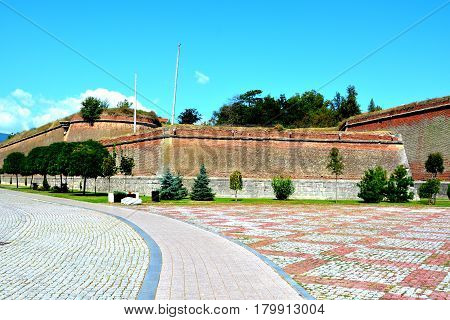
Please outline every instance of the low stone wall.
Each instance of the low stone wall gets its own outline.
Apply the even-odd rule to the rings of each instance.
[[[298,199],[335,199],[335,180],[309,180],[295,179],[293,181],[295,188],[295,192],[291,198]],[[159,189],[160,185],[158,177],[128,177],[118,176],[111,178],[111,191],[123,191],[138,192],[143,195],[150,195],[151,191]],[[243,180],[244,186],[243,190],[238,192],[239,197],[246,198],[274,198],[270,179],[258,179],[248,178]],[[358,199],[357,194],[359,190],[356,184],[359,181],[351,180],[338,180],[338,199]],[[226,178],[210,178],[211,186],[217,197],[234,197],[234,191],[229,189],[229,180]],[[108,192],[108,180],[104,178],[98,178],[95,184],[94,179],[87,179],[87,190],[93,192],[96,186],[97,192]],[[68,179],[68,184],[70,189],[78,190],[82,181],[79,177]],[[195,177],[183,178],[184,185],[191,190]],[[50,186],[59,185],[59,177],[50,176],[48,179]],[[442,184],[441,196],[446,196],[448,181]],[[2,178],[2,184],[10,184],[10,176],[4,175]],[[33,181],[42,186],[42,177],[35,177]],[[19,184],[24,186],[25,178],[19,176]],[[15,185],[15,177],[12,177],[12,184]],[[28,186],[32,180],[28,177]],[[416,186],[420,185],[419,181]]]
[[[335,195],[335,180],[314,180],[294,179],[295,192],[291,198],[300,199],[334,199]],[[122,176],[111,177],[111,191],[123,191],[138,192],[144,195],[150,195],[151,191],[159,189],[160,185],[159,181],[159,177],[142,177],[134,176],[125,178]],[[274,198],[271,185],[271,179],[258,179],[249,178],[243,179],[244,185],[243,190],[238,193],[239,197],[246,198]],[[338,199],[358,199],[357,194],[359,190],[357,186],[358,181],[354,180],[338,180]],[[234,191],[229,189],[229,182],[228,178],[210,178],[211,186],[217,197],[234,197]],[[98,178],[96,182],[92,179],[87,179],[87,191],[94,191],[96,184],[97,192],[108,192],[109,188],[107,178]],[[69,188],[79,189],[82,180],[78,177],[68,179]],[[450,184],[448,181],[442,181],[439,197],[447,198],[447,189]],[[12,177],[12,184],[15,185],[15,178],[8,175],[2,175],[1,180],[1,184],[9,184]],[[195,177],[183,178],[184,185],[191,190]],[[48,181],[51,186],[59,185],[59,177],[49,176]],[[34,177],[34,182],[42,185],[42,177]],[[425,182],[416,180],[414,189],[418,190],[419,186]],[[19,176],[19,184],[24,186],[25,178]],[[31,180],[30,177],[28,177],[28,186]]]

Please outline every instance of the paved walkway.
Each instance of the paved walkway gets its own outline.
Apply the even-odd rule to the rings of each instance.
[[[26,194],[0,190],[0,195],[3,207],[21,206],[23,201],[33,201],[37,204],[47,200],[47,207],[53,207],[58,203],[58,211],[63,212],[74,210],[78,212],[90,211],[91,215],[99,216],[91,210],[98,210],[124,218],[134,223],[151,236],[159,246],[162,253],[162,267],[159,283],[156,294],[156,299],[298,299],[302,297],[273,269],[256,255],[244,248],[220,236],[185,223],[146,211],[135,210],[118,207],[76,202],[64,199],[53,198],[32,194]],[[78,209],[66,205],[75,205]]]
[[[138,296],[149,262],[149,249],[144,240],[128,225],[110,216],[89,210],[36,201],[10,192],[0,191],[0,299],[134,299]]]
[[[320,299],[450,299],[450,209],[433,207],[321,206],[244,206],[175,207],[169,206],[149,209],[164,215],[205,227],[245,243],[272,260],[287,272],[313,296]]]

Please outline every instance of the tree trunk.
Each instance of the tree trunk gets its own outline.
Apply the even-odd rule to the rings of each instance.
[[[108,177],[108,191],[110,194],[110,188],[111,184],[110,180],[111,182],[111,177]]]
[[[86,189],[86,182],[87,178],[86,177],[82,178],[84,179],[83,186],[83,195],[85,195]]]
[[[96,194],[96,182],[97,178],[95,178],[94,183],[94,194]]]
[[[34,176],[32,173],[30,183],[30,189],[31,189],[33,185]]]
[[[125,177],[124,179],[125,183],[125,192],[129,192],[127,190],[127,184],[126,177],[127,177],[125,174],[124,178]]]
[[[62,189],[63,181],[63,177],[61,173],[60,175],[60,186]]]
[[[26,175],[24,183],[26,187],[28,184],[28,178]]]
[[[16,174],[16,187],[18,190],[18,174]]]
[[[336,173],[335,188],[335,203],[337,203],[338,195],[338,176]]]
[[[237,190],[235,190],[235,200],[237,203]]]

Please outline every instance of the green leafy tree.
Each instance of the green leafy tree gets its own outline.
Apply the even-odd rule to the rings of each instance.
[[[368,112],[371,112],[380,111],[383,109],[379,106],[375,105],[373,98],[370,101],[369,105],[368,106]]]
[[[27,156],[26,155],[21,164],[20,175],[26,178],[24,183],[26,187],[28,184],[28,176],[32,175],[31,174],[31,170]],[[31,181],[30,186],[31,188],[32,183]]]
[[[358,197],[369,203],[376,203],[380,202],[384,199],[386,190],[387,182],[387,175],[386,170],[379,166],[374,167],[376,168],[366,170],[361,181],[357,185],[360,189]]]
[[[83,196],[86,192],[86,183],[88,178],[92,178],[96,179],[102,175],[102,169],[103,159],[108,156],[108,152],[104,146],[98,142],[91,140],[89,140],[84,142],[80,143],[76,146],[71,154],[70,160],[70,164],[69,169],[70,175],[77,176],[81,176],[83,180]]]
[[[408,176],[407,169],[402,165],[398,165],[390,177],[387,185],[386,194],[387,199],[391,202],[407,202],[413,199],[414,193],[409,188],[414,186],[414,182],[411,176]]]
[[[103,160],[102,167],[102,176],[107,178],[108,180],[108,192],[110,192],[111,182],[111,177],[117,174],[118,170],[118,168],[116,165],[116,153],[114,149],[113,152],[108,154]]]
[[[447,185],[447,196],[450,201],[450,185]],[[1,180],[0,182],[1,184]]]
[[[14,152],[9,154],[8,154],[4,160],[3,167],[4,171],[8,174],[12,174],[16,176],[16,188],[18,188],[18,176],[21,172],[25,156],[23,153],[19,152]]]
[[[210,201],[214,200],[214,194],[211,189],[209,185],[209,179],[204,165],[202,164],[200,168],[200,171],[195,180],[194,183],[191,193],[190,197],[192,200],[199,201]]]
[[[33,175],[42,175],[44,180],[43,179],[43,184],[44,190],[48,190],[49,186],[47,181],[48,167],[50,161],[49,154],[47,146],[43,146],[39,147],[35,147],[29,152],[27,156],[27,160],[30,172],[32,178],[31,181],[33,181]]]
[[[278,200],[285,200],[289,198],[295,191],[295,187],[294,186],[291,178],[287,177],[277,176],[279,177],[274,177],[272,180],[272,185],[273,191],[275,195]]]
[[[183,186],[182,179],[179,175],[173,175],[168,168],[160,180],[161,185],[160,192],[160,198],[163,200],[179,200],[185,198],[188,194],[187,189]]]
[[[338,194],[338,176],[343,174],[344,167],[343,158],[340,154],[338,149],[336,148],[332,148],[329,155],[329,162],[327,165],[327,169],[329,169],[332,174],[335,175],[335,201],[337,204]]]
[[[235,201],[237,201],[237,194],[239,190],[242,190],[243,186],[243,181],[241,172],[237,171],[234,171],[230,176],[230,189],[235,191]]]
[[[107,101],[103,101],[97,98],[93,97],[88,97],[80,104],[82,104],[81,113],[82,118],[92,126],[96,120],[100,119],[102,112],[108,108],[108,104]]]
[[[62,187],[63,181],[62,175],[63,176],[61,168],[58,160],[65,147],[66,142],[57,142],[50,145],[49,145],[47,149],[49,162],[48,163],[48,174],[56,176],[59,175],[60,179],[60,184]]]
[[[425,168],[427,172],[432,174],[432,179],[438,178],[437,177],[438,173],[443,173],[444,169],[444,163],[443,158],[441,153],[438,152],[436,153],[429,154],[429,155],[425,163]]]
[[[130,109],[132,107],[133,103],[128,101],[126,98],[124,101],[121,101],[117,103],[117,108],[122,109]]]
[[[132,171],[135,165],[134,160],[132,157],[124,156],[122,153],[121,157],[120,164],[119,168],[121,173],[125,176],[125,190],[127,187],[127,181],[126,183],[127,176],[132,175]]]
[[[428,199],[428,204],[435,204],[436,202],[436,194],[439,192],[440,188],[440,180],[435,178],[431,178],[433,179],[428,179],[425,183],[420,186],[418,192],[420,198],[423,199]]]
[[[339,109],[337,110],[339,119],[340,120],[346,119],[352,116],[357,115],[361,113],[359,104],[358,104],[357,100],[357,96],[358,94],[354,86],[351,85],[347,87],[347,95],[340,105]]]
[[[193,124],[201,120],[202,118],[201,114],[199,113],[197,109],[191,108],[186,108],[178,117],[179,123],[182,124]]]

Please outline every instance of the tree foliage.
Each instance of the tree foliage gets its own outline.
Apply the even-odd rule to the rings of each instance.
[[[333,147],[330,152],[329,157],[329,161],[327,165],[327,169],[329,169],[332,174],[335,175],[335,200],[337,203],[338,193],[338,189],[337,182],[338,176],[343,174],[344,167],[343,158],[340,154],[338,149],[334,147]]]
[[[201,120],[202,118],[201,114],[199,113],[197,109],[191,108],[186,108],[178,117],[179,123],[182,124],[193,124]]]
[[[291,178],[287,177],[277,176],[279,177],[274,177],[272,180],[272,186],[275,197],[279,200],[285,200],[287,199],[294,193],[295,189]]]
[[[441,153],[438,152],[436,153],[429,154],[429,155],[425,163],[425,168],[427,172],[432,174],[432,179],[436,178],[438,173],[443,173],[444,169],[444,163],[443,158]]]
[[[185,198],[188,194],[187,189],[183,186],[182,179],[179,175],[173,175],[168,168],[160,180],[161,185],[160,190],[160,198],[163,200],[179,200]]]
[[[370,102],[368,106],[368,112],[382,111],[381,110],[383,109],[379,106],[375,105],[375,103],[373,99],[373,97],[370,101]]]
[[[127,99],[124,100],[117,103],[117,108],[122,109],[130,109],[132,107],[133,103],[128,101]]]
[[[313,90],[287,98],[282,94],[278,99],[269,95],[262,97],[262,90],[252,90],[240,95],[236,96],[218,110],[213,113],[212,123],[218,125],[257,126],[273,126],[279,124],[287,128],[300,127],[329,127],[336,126],[341,120],[360,113],[360,108],[357,102],[357,93],[354,86],[347,87],[347,96],[343,97],[338,92],[333,100],[326,100],[323,95]]]
[[[214,194],[211,189],[209,185],[209,179],[204,165],[202,164],[200,168],[200,171],[195,180],[194,183],[190,196],[191,199],[197,201],[210,201],[214,200]]]
[[[365,202],[372,203],[376,203],[380,202],[384,199],[386,190],[387,182],[387,175],[386,170],[379,166],[372,169],[368,169],[364,174],[361,181],[357,185],[360,189],[358,196],[360,198]]]
[[[116,175],[118,168],[116,164],[116,153],[114,149],[113,153],[108,153],[108,154],[103,160],[101,169],[102,171],[102,176],[108,178],[108,190],[110,193],[110,187],[111,183],[110,181],[112,176]]]
[[[403,165],[399,165],[390,176],[389,180],[387,184],[386,193],[386,198],[391,202],[407,202],[413,199],[414,193],[409,188],[414,186],[414,182],[411,176],[408,176],[407,170]]]
[[[9,154],[8,154],[4,160],[3,165],[3,170],[8,174],[12,174],[16,176],[16,186],[18,189],[18,176],[21,172],[25,158],[24,154],[20,152],[14,152]]]
[[[418,193],[420,198],[423,199],[428,199],[428,204],[435,204],[436,202],[436,196],[440,189],[440,181],[439,179],[431,178],[433,179],[429,179],[419,187]]]
[[[234,171],[230,176],[230,189],[235,191],[235,199],[237,202],[237,192],[243,188],[243,182],[242,175],[240,171]]]
[[[84,142],[80,143],[76,146],[71,154],[70,159],[70,166],[69,170],[71,174],[69,175],[77,176],[81,176],[83,179],[83,195],[86,191],[86,181],[88,178],[92,178],[96,179],[102,175],[102,169],[103,159],[108,156],[108,152],[104,146],[98,142],[91,140],[89,140]]]
[[[93,125],[95,121],[99,119],[103,111],[107,109],[108,105],[107,101],[103,101],[97,98],[93,97],[88,97],[80,104],[82,104],[81,113],[82,118],[92,126]]]

